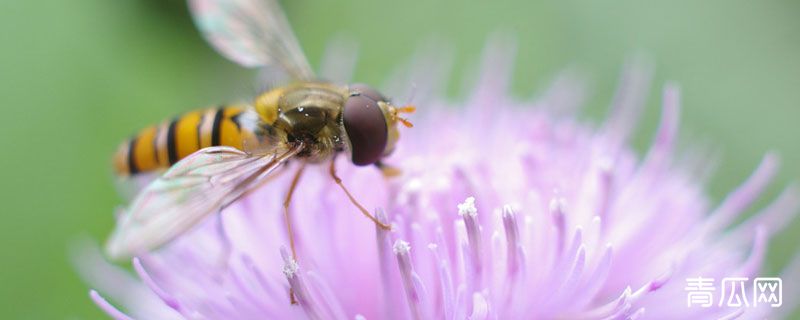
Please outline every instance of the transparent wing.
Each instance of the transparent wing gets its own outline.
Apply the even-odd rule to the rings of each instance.
[[[188,0],[195,23],[210,43],[227,58],[245,67],[261,67],[278,65],[294,78],[300,80],[313,80],[314,75],[284,14],[276,0]]]
[[[134,175],[124,176],[119,176],[115,177],[114,182],[116,188],[118,192],[126,201],[126,203],[130,203],[141,190],[161,176],[164,171],[162,170],[154,170],[151,172],[141,172]]]
[[[116,228],[107,243],[106,248],[110,257],[117,259],[128,257],[156,248],[193,227],[209,215],[215,213],[263,182],[284,162],[300,151],[301,146],[278,152],[262,155],[252,155],[231,147],[222,146],[202,149],[180,161],[143,190],[130,205],[129,209],[118,217]]]

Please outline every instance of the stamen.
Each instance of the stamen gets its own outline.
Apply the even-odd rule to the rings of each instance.
[[[643,307],[641,307],[627,318],[627,319],[634,320],[639,319],[643,316],[645,312],[645,308]]]
[[[676,266],[672,265],[665,273],[649,282],[630,295],[630,303],[632,304],[642,297],[647,294],[655,291],[659,289],[669,281],[675,271]]]
[[[568,276],[560,289],[562,297],[568,297],[572,292],[578,285],[579,281],[583,274],[586,264],[586,250],[584,245],[580,245],[576,254],[572,260],[570,267],[570,271]],[[565,293],[568,296],[564,296]]]
[[[376,243],[378,252],[380,273],[384,298],[383,301],[385,301],[382,306],[385,311],[383,317],[388,318],[398,313],[396,305],[387,301],[396,301],[400,299],[398,291],[391,288],[396,288],[395,279],[392,268],[392,254],[388,249],[391,244],[389,237],[391,233],[376,224]],[[376,218],[384,224],[388,224],[388,220],[383,210],[378,208],[375,214]]]
[[[507,260],[507,266],[509,275],[511,275],[512,279],[516,276],[518,272],[522,267],[519,255],[518,254],[521,250],[521,245],[519,237],[519,229],[516,221],[515,214],[511,206],[505,204],[502,215],[506,238]]]
[[[556,257],[560,257],[564,249],[566,240],[566,228],[565,215],[566,201],[562,198],[555,198],[550,201],[549,208],[550,213],[554,223],[556,227]]]
[[[274,285],[267,281],[264,275],[259,268],[248,255],[242,255],[241,258],[242,262],[253,276],[255,277],[255,281],[265,294],[267,299],[272,299],[272,301],[277,301],[281,298],[283,298],[276,289]],[[265,296],[259,296],[263,298]]]
[[[740,318],[740,316],[744,314],[745,310],[744,308],[738,308],[738,309],[730,313],[719,318],[719,320],[732,320]]]
[[[622,73],[619,85],[614,96],[610,113],[604,125],[604,130],[608,133],[610,142],[617,147],[627,141],[638,122],[640,116],[643,109],[652,77],[652,64],[638,56],[637,58],[627,62]]]
[[[644,161],[644,166],[659,170],[669,159],[675,144],[680,120],[680,91],[675,84],[668,84],[663,91],[663,96],[661,121],[653,142]]]
[[[454,305],[455,301],[452,276],[447,261],[439,254],[438,245],[432,243],[427,246],[432,252],[436,262],[436,266],[439,272],[439,277],[443,301],[443,310],[446,319],[452,319]]]
[[[467,233],[468,242],[476,283],[480,283],[482,278],[482,256],[480,230],[477,218],[477,210],[474,197],[468,197],[464,202],[458,205],[458,213],[463,219]]]
[[[248,308],[255,312],[262,313],[270,309],[268,301],[284,301],[285,296],[273,296],[274,300],[269,298],[265,298],[266,294],[259,291],[264,289],[260,287],[259,280],[247,264],[246,254],[240,254],[237,259],[233,260],[229,270],[230,279],[233,289],[229,291],[238,291],[242,293],[241,295],[234,295],[226,294],[226,299],[243,308]],[[191,314],[184,314],[184,317],[191,318]]]
[[[755,231],[755,234],[751,251],[749,256],[746,260],[735,273],[730,276],[752,277],[757,274],[762,265],[766,253],[766,249],[768,241],[768,237],[766,228],[762,226],[758,226]]]
[[[98,307],[111,317],[116,320],[134,320],[128,316],[112,305],[106,300],[95,290],[90,290],[90,297]]]
[[[780,277],[784,283],[788,283],[793,284],[800,283],[800,255],[795,254],[789,263],[785,266],[783,268],[781,272]],[[778,314],[773,314],[778,318],[784,318],[788,319],[793,309],[797,311],[797,307],[800,303],[797,299],[791,299],[787,301],[785,300],[782,305]],[[800,287],[795,285],[791,285],[783,288],[784,292],[782,293],[787,297],[796,297],[800,295]]]
[[[288,281],[290,286],[290,291],[296,298],[297,302],[303,309],[309,318],[314,319],[322,319],[315,307],[312,305],[309,292],[299,272],[299,266],[296,261],[286,249],[287,248],[281,246],[280,253],[284,262],[284,266],[282,270]]]
[[[580,259],[581,250],[585,250],[583,240],[583,228],[579,226],[576,227],[569,247],[564,251],[560,253],[553,270],[556,274],[550,279],[558,286],[564,283],[568,274],[561,271],[570,269],[574,266],[576,261]]]
[[[424,290],[421,285],[418,275],[415,273],[411,264],[409,253],[411,248],[408,242],[401,240],[397,240],[393,246],[393,251],[396,255],[399,268],[404,289],[405,289],[406,297],[411,314],[411,317],[415,319],[422,319],[421,303],[424,297]]]
[[[397,240],[393,246],[393,252],[397,255],[401,255],[409,253],[411,248],[409,243],[402,240]]]
[[[477,215],[477,209],[475,206],[475,198],[473,197],[469,197],[465,199],[465,201],[457,206],[458,210],[458,214],[463,217],[464,215],[468,215],[472,217],[476,217]]]
[[[586,306],[595,298],[606,282],[610,272],[612,264],[612,247],[609,243],[605,248],[602,255],[596,265],[594,270],[586,279],[585,283],[582,283],[580,291],[581,293],[578,297],[571,299],[570,304],[576,306]]]
[[[472,313],[468,319],[489,319],[489,303],[484,296],[484,295],[476,291],[473,295],[473,306]]]
[[[175,310],[180,312],[181,310],[179,302],[173,297],[167,293],[159,286],[145,269],[138,257],[134,257],[133,260],[133,265],[134,269],[143,283],[151,289],[166,305]]]
[[[618,298],[603,305],[597,307],[593,309],[576,314],[569,318],[582,319],[618,319],[620,314],[621,315],[631,308],[631,300],[630,298],[632,289],[628,286]]]
[[[341,303],[331,287],[322,275],[312,271],[308,271],[306,274],[308,280],[311,287],[316,289],[317,296],[320,301],[319,305],[327,312],[325,313],[331,315],[331,319],[346,319],[346,313],[343,308]]]
[[[731,231],[729,238],[733,241],[748,241],[752,233],[759,227],[765,227],[769,234],[774,234],[779,232],[784,228],[791,225],[791,221],[800,209],[800,190],[797,185],[792,184],[785,189],[780,195],[763,209],[749,218]]]
[[[706,230],[707,233],[716,231],[726,226],[751,204],[758,197],[773,178],[779,165],[778,157],[773,154],[766,154],[758,167],[747,180],[734,191],[726,197],[722,204],[712,213],[710,219],[707,223]]]
[[[612,200],[614,196],[613,191],[614,184],[613,161],[609,158],[605,157],[600,160],[598,165],[599,183],[598,207],[597,210],[598,216],[603,217],[607,217],[612,204]]]
[[[297,260],[291,259],[285,259],[285,264],[282,270],[283,274],[289,279],[293,279],[297,272],[298,272],[299,266],[296,261]]]

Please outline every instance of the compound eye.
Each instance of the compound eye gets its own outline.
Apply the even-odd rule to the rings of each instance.
[[[380,160],[388,141],[388,131],[386,121],[382,112],[376,101],[363,94],[349,97],[345,104],[343,112],[343,122],[346,133],[349,140],[352,156],[352,162],[357,165],[362,166],[372,164]]]
[[[387,98],[385,97],[376,90],[365,84],[358,84],[354,84],[350,86],[350,91],[368,97],[373,100],[377,102],[383,101],[387,101]]]

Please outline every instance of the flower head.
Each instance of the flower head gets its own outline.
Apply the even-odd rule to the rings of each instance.
[[[393,223],[393,231],[382,230],[358,213],[322,169],[309,171],[301,181],[291,213],[296,233],[297,260],[290,257],[281,204],[291,177],[282,176],[161,250],[133,259],[137,279],[91,255],[78,260],[91,284],[121,307],[114,307],[93,290],[92,299],[113,318],[166,319],[387,319],[553,319],[620,319],[647,316],[666,319],[760,317],[791,311],[793,301],[776,310],[766,306],[736,308],[723,305],[704,308],[687,306],[686,277],[758,277],[769,237],[778,231],[800,206],[798,191],[791,186],[770,205],[739,225],[730,225],[757,198],[777,169],[777,158],[768,154],[753,175],[716,207],[709,203],[700,178],[707,164],[697,153],[678,161],[675,149],[679,110],[679,90],[670,85],[664,91],[662,120],[653,143],[642,160],[627,146],[649,85],[647,68],[629,67],[624,74],[608,119],[598,129],[580,122],[574,116],[583,95],[574,77],[560,77],[549,91],[531,101],[516,101],[508,96],[505,85],[511,60],[505,47],[490,46],[483,72],[471,98],[455,107],[423,94],[422,114],[416,117],[414,129],[405,131],[392,161],[404,171],[400,177],[386,182],[377,171],[339,165],[340,176],[363,205],[375,207],[378,220]],[[798,274],[786,273],[783,283],[798,283]],[[439,63],[419,67],[428,76]],[[418,78],[417,82],[433,88],[433,82]],[[290,289],[297,302],[290,305]]]

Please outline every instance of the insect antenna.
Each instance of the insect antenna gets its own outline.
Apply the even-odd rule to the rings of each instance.
[[[398,116],[399,113],[409,113],[407,114],[413,113],[416,111],[416,107],[410,104],[397,108],[394,109],[394,117],[399,121],[406,127],[412,129],[413,125],[408,119],[401,117]]]

